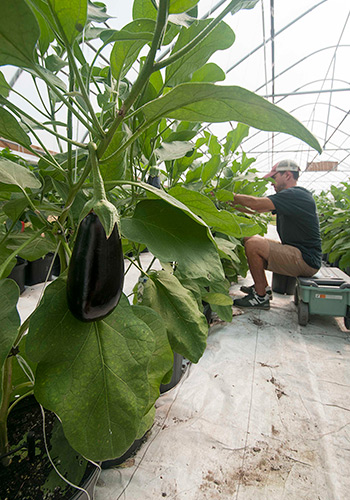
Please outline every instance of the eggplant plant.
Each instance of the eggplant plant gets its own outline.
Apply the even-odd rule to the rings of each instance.
[[[327,255],[327,261],[332,265],[337,265],[339,268],[348,272],[350,268],[350,232],[349,228],[350,216],[350,184],[347,182],[342,182],[340,187],[332,186],[328,192],[323,192],[315,197],[320,218],[320,225],[323,254]]]
[[[197,363],[205,350],[208,327],[201,306],[203,288],[220,295],[218,302],[223,306],[225,274],[221,259],[225,244],[214,238],[211,228],[220,233],[240,238],[256,224],[215,203],[224,203],[234,187],[234,161],[230,172],[218,170],[215,155],[206,163],[200,178],[215,179],[214,197],[193,188],[194,158],[187,142],[195,138],[203,123],[236,121],[263,130],[290,133],[320,152],[320,146],[310,132],[288,113],[242,87],[223,85],[223,71],[208,59],[218,50],[230,48],[236,36],[224,20],[227,14],[255,6],[257,0],[226,0],[218,16],[197,20],[197,0],[133,0],[133,20],[118,31],[105,27],[109,17],[103,4],[82,0],[2,0],[0,24],[0,65],[18,68],[27,79],[23,92],[12,88],[0,72],[0,135],[37,156],[36,166],[21,165],[4,156],[0,157],[1,242],[0,253],[0,285],[2,332],[0,355],[2,382],[0,393],[0,455],[8,452],[6,421],[16,402],[31,392],[43,406],[59,415],[66,437],[75,450],[91,460],[105,460],[119,456],[152,425],[160,384],[170,380],[174,351]],[[94,272],[90,265],[95,256],[83,252],[80,228],[86,217],[97,218],[108,240],[116,229],[122,238],[124,255],[130,264],[140,268],[139,251],[145,247],[162,263],[162,270],[140,269],[144,280],[138,303],[131,304],[122,293],[116,306],[94,321],[82,321],[71,313],[83,292],[79,287],[67,298],[67,276],[77,245],[88,273]],[[19,293],[16,283],[6,278],[19,256],[33,261],[51,251],[60,258],[61,275],[48,286],[39,305],[21,325],[16,307]],[[170,148],[178,154],[170,167],[166,190],[145,182],[157,154]],[[112,254],[110,263],[122,272],[122,251]],[[24,382],[19,368],[31,366],[35,376]],[[14,230],[19,219],[29,222],[21,235]],[[86,284],[85,292],[94,294],[98,277]],[[179,171],[189,168],[184,184],[178,185]],[[235,134],[228,135],[226,146],[231,151]],[[46,138],[55,138],[56,153]],[[207,147],[214,148],[215,142],[207,140]],[[173,136],[170,128],[178,124]]]

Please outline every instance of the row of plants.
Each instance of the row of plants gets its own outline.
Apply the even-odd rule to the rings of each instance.
[[[333,186],[326,192],[324,191],[315,196],[318,211],[320,218],[320,225],[323,257],[326,262],[345,271],[350,275],[350,231],[349,227],[350,217],[350,184],[347,182],[342,182],[339,187]]]
[[[42,406],[58,415],[70,445],[89,460],[105,460],[119,456],[152,425],[160,384],[170,381],[174,351],[196,364],[205,350],[208,327],[203,311],[203,300],[225,321],[232,320],[229,283],[247,270],[240,238],[265,231],[266,219],[237,213],[230,205],[233,191],[259,195],[265,191],[265,181],[257,179],[251,160],[243,154],[236,156],[241,142],[251,127],[292,134],[320,151],[319,144],[309,131],[289,114],[248,90],[222,84],[225,74],[216,64],[208,61],[216,51],[229,48],[234,42],[234,32],[223,20],[227,14],[254,7],[256,0],[227,0],[221,13],[212,19],[197,19],[197,0],[134,0],[133,21],[117,31],[104,26],[109,17],[103,4],[80,0],[3,0],[0,24],[0,65],[18,66],[31,76],[33,84],[26,95],[19,95],[0,73],[0,136],[24,146],[39,157],[35,166],[21,164],[14,158],[0,156],[1,237],[0,256],[0,286],[2,330],[0,361],[2,372],[0,419],[0,455],[8,453],[7,418],[19,399],[33,393]],[[91,214],[97,217],[106,238],[116,231],[121,237],[122,249],[111,256],[110,269],[121,268],[123,259],[139,269],[141,278],[135,287],[133,302],[121,293],[118,305],[104,318],[88,322],[75,318],[67,302],[67,276],[72,253],[81,242],[78,229]],[[50,252],[59,257],[61,273],[46,289],[40,304],[22,325],[16,308],[20,291],[14,281],[6,279],[19,256],[32,261]],[[206,129],[207,122],[238,122],[222,143]],[[162,270],[142,269],[140,254],[146,247],[162,265]],[[58,153],[53,155],[41,137],[42,131],[56,138]],[[86,144],[74,136],[78,125],[88,132]],[[89,58],[83,50],[87,40],[96,47]],[[30,367],[35,377],[27,381],[21,367]],[[110,61],[101,67],[99,58],[105,53]],[[43,153],[31,147],[34,140],[41,146]],[[129,78],[131,68],[136,69],[136,81]],[[25,222],[25,231],[19,231],[18,221]],[[93,257],[84,254],[85,265]],[[38,100],[31,96],[37,90]]]

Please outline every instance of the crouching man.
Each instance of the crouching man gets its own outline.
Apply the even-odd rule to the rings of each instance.
[[[265,269],[280,274],[290,276],[313,276],[321,266],[321,242],[318,218],[315,201],[309,191],[296,185],[299,177],[299,166],[292,160],[282,160],[276,164],[264,178],[272,178],[276,193],[266,197],[257,197],[245,195],[235,194],[233,203],[237,208],[244,207],[243,211],[270,212],[277,215],[277,231],[281,242],[274,241],[257,235],[244,239],[245,250],[251,275],[254,281],[253,286],[240,288],[246,293],[245,297],[234,300],[234,306],[269,309],[270,305],[271,291],[266,278]]]

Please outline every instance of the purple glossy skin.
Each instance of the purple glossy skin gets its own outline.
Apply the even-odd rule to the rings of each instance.
[[[68,271],[67,288],[67,296],[68,306],[73,315],[79,320],[85,322],[91,322],[101,320],[113,311],[119,301],[122,292],[124,277],[124,261],[121,241],[117,226],[113,230],[111,235],[107,240],[104,228],[95,213],[89,213],[80,224]]]
[[[147,181],[147,183],[157,188],[159,188],[161,187],[160,178],[159,176],[153,176],[149,175]]]

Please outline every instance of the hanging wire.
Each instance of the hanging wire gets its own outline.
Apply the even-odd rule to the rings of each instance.
[[[265,84],[264,84],[266,91],[266,95],[268,92],[268,83],[267,62],[267,47],[266,38],[265,21],[264,4],[264,0],[261,0],[262,25],[263,38],[264,60],[264,61]],[[270,151],[271,150],[272,150],[273,145],[272,138],[269,134],[269,139],[271,139],[271,147],[269,148],[268,155],[268,159],[269,163],[273,163],[269,161]]]

